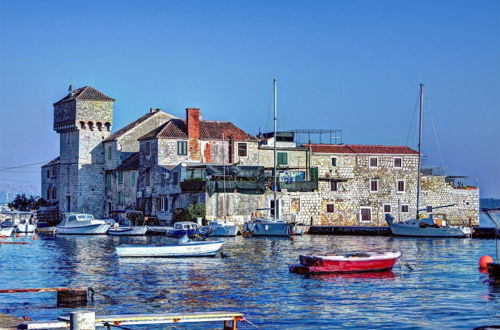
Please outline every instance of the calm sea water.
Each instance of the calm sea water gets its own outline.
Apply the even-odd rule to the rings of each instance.
[[[261,328],[324,328],[470,328],[483,325],[500,324],[500,288],[487,283],[485,275],[479,273],[476,266],[479,258],[483,254],[495,255],[495,241],[491,240],[338,236],[299,236],[293,241],[277,238],[227,238],[224,250],[229,256],[225,258],[165,259],[119,259],[115,253],[115,246],[126,243],[153,243],[165,241],[164,237],[120,238],[103,236],[55,237],[40,235],[38,241],[27,237],[9,239],[30,241],[28,245],[0,245],[0,288],[28,288],[65,286],[69,287],[90,286],[103,295],[96,295],[94,304],[87,307],[102,314],[212,311],[227,310],[245,313],[248,319]],[[287,265],[296,262],[299,254],[363,250],[372,249],[400,250],[404,254],[392,272],[370,277],[356,276],[319,276],[309,277],[289,273]],[[34,319],[54,319],[72,310],[57,307],[55,293],[0,294],[0,312],[20,316],[27,315]],[[208,328],[220,327],[219,323],[202,325]],[[242,324],[242,328],[253,328],[249,325]]]

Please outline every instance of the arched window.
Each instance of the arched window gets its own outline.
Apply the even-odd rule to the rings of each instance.
[[[93,123],[94,122],[89,121],[88,124],[89,129],[90,129],[92,132],[94,128]]]
[[[101,122],[97,122],[96,125],[98,130],[101,131],[102,131],[102,126],[103,126]]]
[[[108,132],[109,131],[111,130],[111,124],[108,122],[107,122],[104,124]]]
[[[84,121],[80,121],[80,125],[81,129],[85,129],[86,128],[85,123]]]

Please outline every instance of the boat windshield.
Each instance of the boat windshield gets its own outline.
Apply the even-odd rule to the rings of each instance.
[[[77,216],[78,220],[80,221],[93,220],[93,216],[89,214],[81,214]],[[71,221],[71,216],[70,219]]]

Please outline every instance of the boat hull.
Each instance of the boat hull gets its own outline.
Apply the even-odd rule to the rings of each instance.
[[[289,266],[290,272],[305,274],[339,273],[351,273],[374,272],[384,272],[392,269],[401,254],[398,252],[392,252],[377,255],[373,255],[368,257],[364,256],[359,257],[355,256],[344,257],[342,256],[327,257],[307,256],[300,255],[299,259],[301,264]]]
[[[221,250],[224,243],[223,241],[205,241],[201,242],[189,242],[184,244],[172,245],[150,245],[136,246],[132,245],[120,246],[116,248],[117,253],[119,257],[163,257],[167,258],[180,257],[213,257]]]
[[[19,233],[31,233],[35,232],[36,228],[37,228],[36,225],[28,224],[20,224],[16,226],[16,232]]]
[[[109,228],[107,234],[113,236],[141,236],[145,235],[148,229],[146,226],[139,226],[135,227],[122,227],[117,229]]]
[[[291,232],[291,225],[287,223],[259,223],[245,223],[245,231],[250,232],[254,236],[281,236],[286,237],[290,236]]]
[[[56,226],[56,233],[59,235],[105,235],[110,225],[104,224],[90,224],[92,225],[76,226],[70,227],[66,227]]]
[[[425,227],[421,228],[409,225],[402,223],[391,223],[390,226],[391,232],[395,235],[399,236],[422,237],[466,237],[467,233],[463,229],[462,227],[444,227],[440,228],[434,227]]]
[[[230,237],[232,237],[237,236],[238,232],[238,227],[235,225],[228,225],[226,226],[213,226],[215,227],[207,226],[202,228],[201,233],[208,236]]]
[[[165,235],[169,237],[178,238],[188,235],[190,237],[194,236],[200,233],[199,229],[190,229],[186,230],[182,229],[174,229],[168,230],[168,228],[165,232]]]
[[[14,230],[14,227],[7,227],[5,228],[1,228],[0,231],[0,237],[7,237],[11,236]]]

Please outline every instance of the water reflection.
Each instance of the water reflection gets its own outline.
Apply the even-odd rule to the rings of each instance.
[[[28,241],[29,245],[1,245],[0,250],[0,288],[64,286],[90,286],[96,290],[95,303],[89,308],[98,310],[102,313],[156,313],[160,311],[189,311],[228,310],[246,313],[251,321],[265,328],[341,328],[345,327],[368,328],[382,327],[395,328],[415,327],[420,328],[469,327],[495,320],[495,316],[500,316],[499,287],[478,281],[477,260],[484,254],[494,255],[494,240],[399,238],[395,237],[313,236],[296,237],[293,241],[276,238],[228,238],[224,247],[227,258],[162,259],[150,258],[117,258],[115,247],[122,244],[163,244],[168,242],[164,237],[40,236],[38,240],[27,237],[10,239]],[[361,250],[400,250],[403,254],[392,272],[339,275],[335,274],[307,276],[289,273],[288,265],[296,262],[300,254],[328,254],[339,251],[357,251]],[[0,295],[0,311],[22,316],[27,315],[35,319],[52,319],[71,310],[57,308],[54,294]]]

